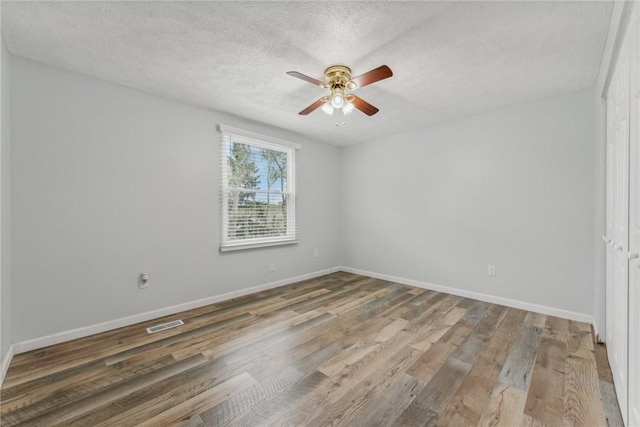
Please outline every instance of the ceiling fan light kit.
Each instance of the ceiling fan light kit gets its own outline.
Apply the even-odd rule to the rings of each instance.
[[[331,105],[335,108],[342,108],[345,102],[344,98],[344,94],[339,92],[340,91],[335,91],[331,97]]]
[[[301,115],[307,115],[313,111],[320,107],[326,114],[333,115],[336,111],[340,111],[346,115],[357,109],[370,116],[375,114],[380,110],[362,99],[351,93],[345,93],[345,90],[353,91],[359,88],[390,77],[394,74],[388,66],[383,65],[368,72],[354,78],[351,77],[351,69],[343,65],[334,65],[326,69],[324,73],[326,83],[295,71],[286,72],[287,74],[311,83],[323,88],[331,91],[330,95],[322,97],[299,113]]]
[[[331,115],[332,115],[334,111],[334,107],[328,102],[326,102],[322,107],[322,109],[326,114]]]

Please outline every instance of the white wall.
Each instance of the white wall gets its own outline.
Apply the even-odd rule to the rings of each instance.
[[[593,314],[594,194],[594,114],[592,89],[508,107],[434,127],[343,148],[342,239],[345,248],[344,263],[349,267],[586,314]],[[487,264],[497,265],[497,277],[487,277]]]
[[[14,57],[11,62],[13,250],[13,341],[18,342],[317,271],[340,265],[338,232],[339,148],[302,139],[291,133],[190,106]],[[219,136],[215,129],[219,122],[303,144],[297,158],[298,213],[300,238],[299,245],[221,254],[218,250],[219,240],[218,170]],[[145,290],[137,289],[137,277],[140,272],[149,272],[151,287]],[[268,273],[268,263],[275,262],[276,272]],[[321,257],[312,257],[317,247]]]
[[[7,357],[12,340],[11,330],[12,326],[12,293],[11,270],[11,198],[10,137],[10,114],[9,101],[10,97],[9,76],[9,62],[10,56],[1,38],[0,39],[0,176],[0,314],[0,384],[8,364],[9,358]]]

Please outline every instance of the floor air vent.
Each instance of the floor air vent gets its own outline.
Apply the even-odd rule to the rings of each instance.
[[[173,321],[153,326],[146,329],[149,334],[158,332],[173,328],[179,326],[184,325],[184,322],[181,320],[176,320],[174,321]]]

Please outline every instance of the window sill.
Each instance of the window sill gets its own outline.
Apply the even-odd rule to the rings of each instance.
[[[243,250],[253,249],[276,246],[296,244],[298,243],[298,240],[294,238],[289,238],[275,241],[259,242],[236,243],[226,244],[220,246],[220,252],[229,252]]]

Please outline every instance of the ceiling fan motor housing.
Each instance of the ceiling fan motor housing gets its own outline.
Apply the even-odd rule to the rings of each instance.
[[[336,90],[343,91],[347,87],[347,83],[351,80],[351,72],[350,68],[342,65],[333,65],[335,66],[328,67],[325,71],[325,79],[332,91]]]

